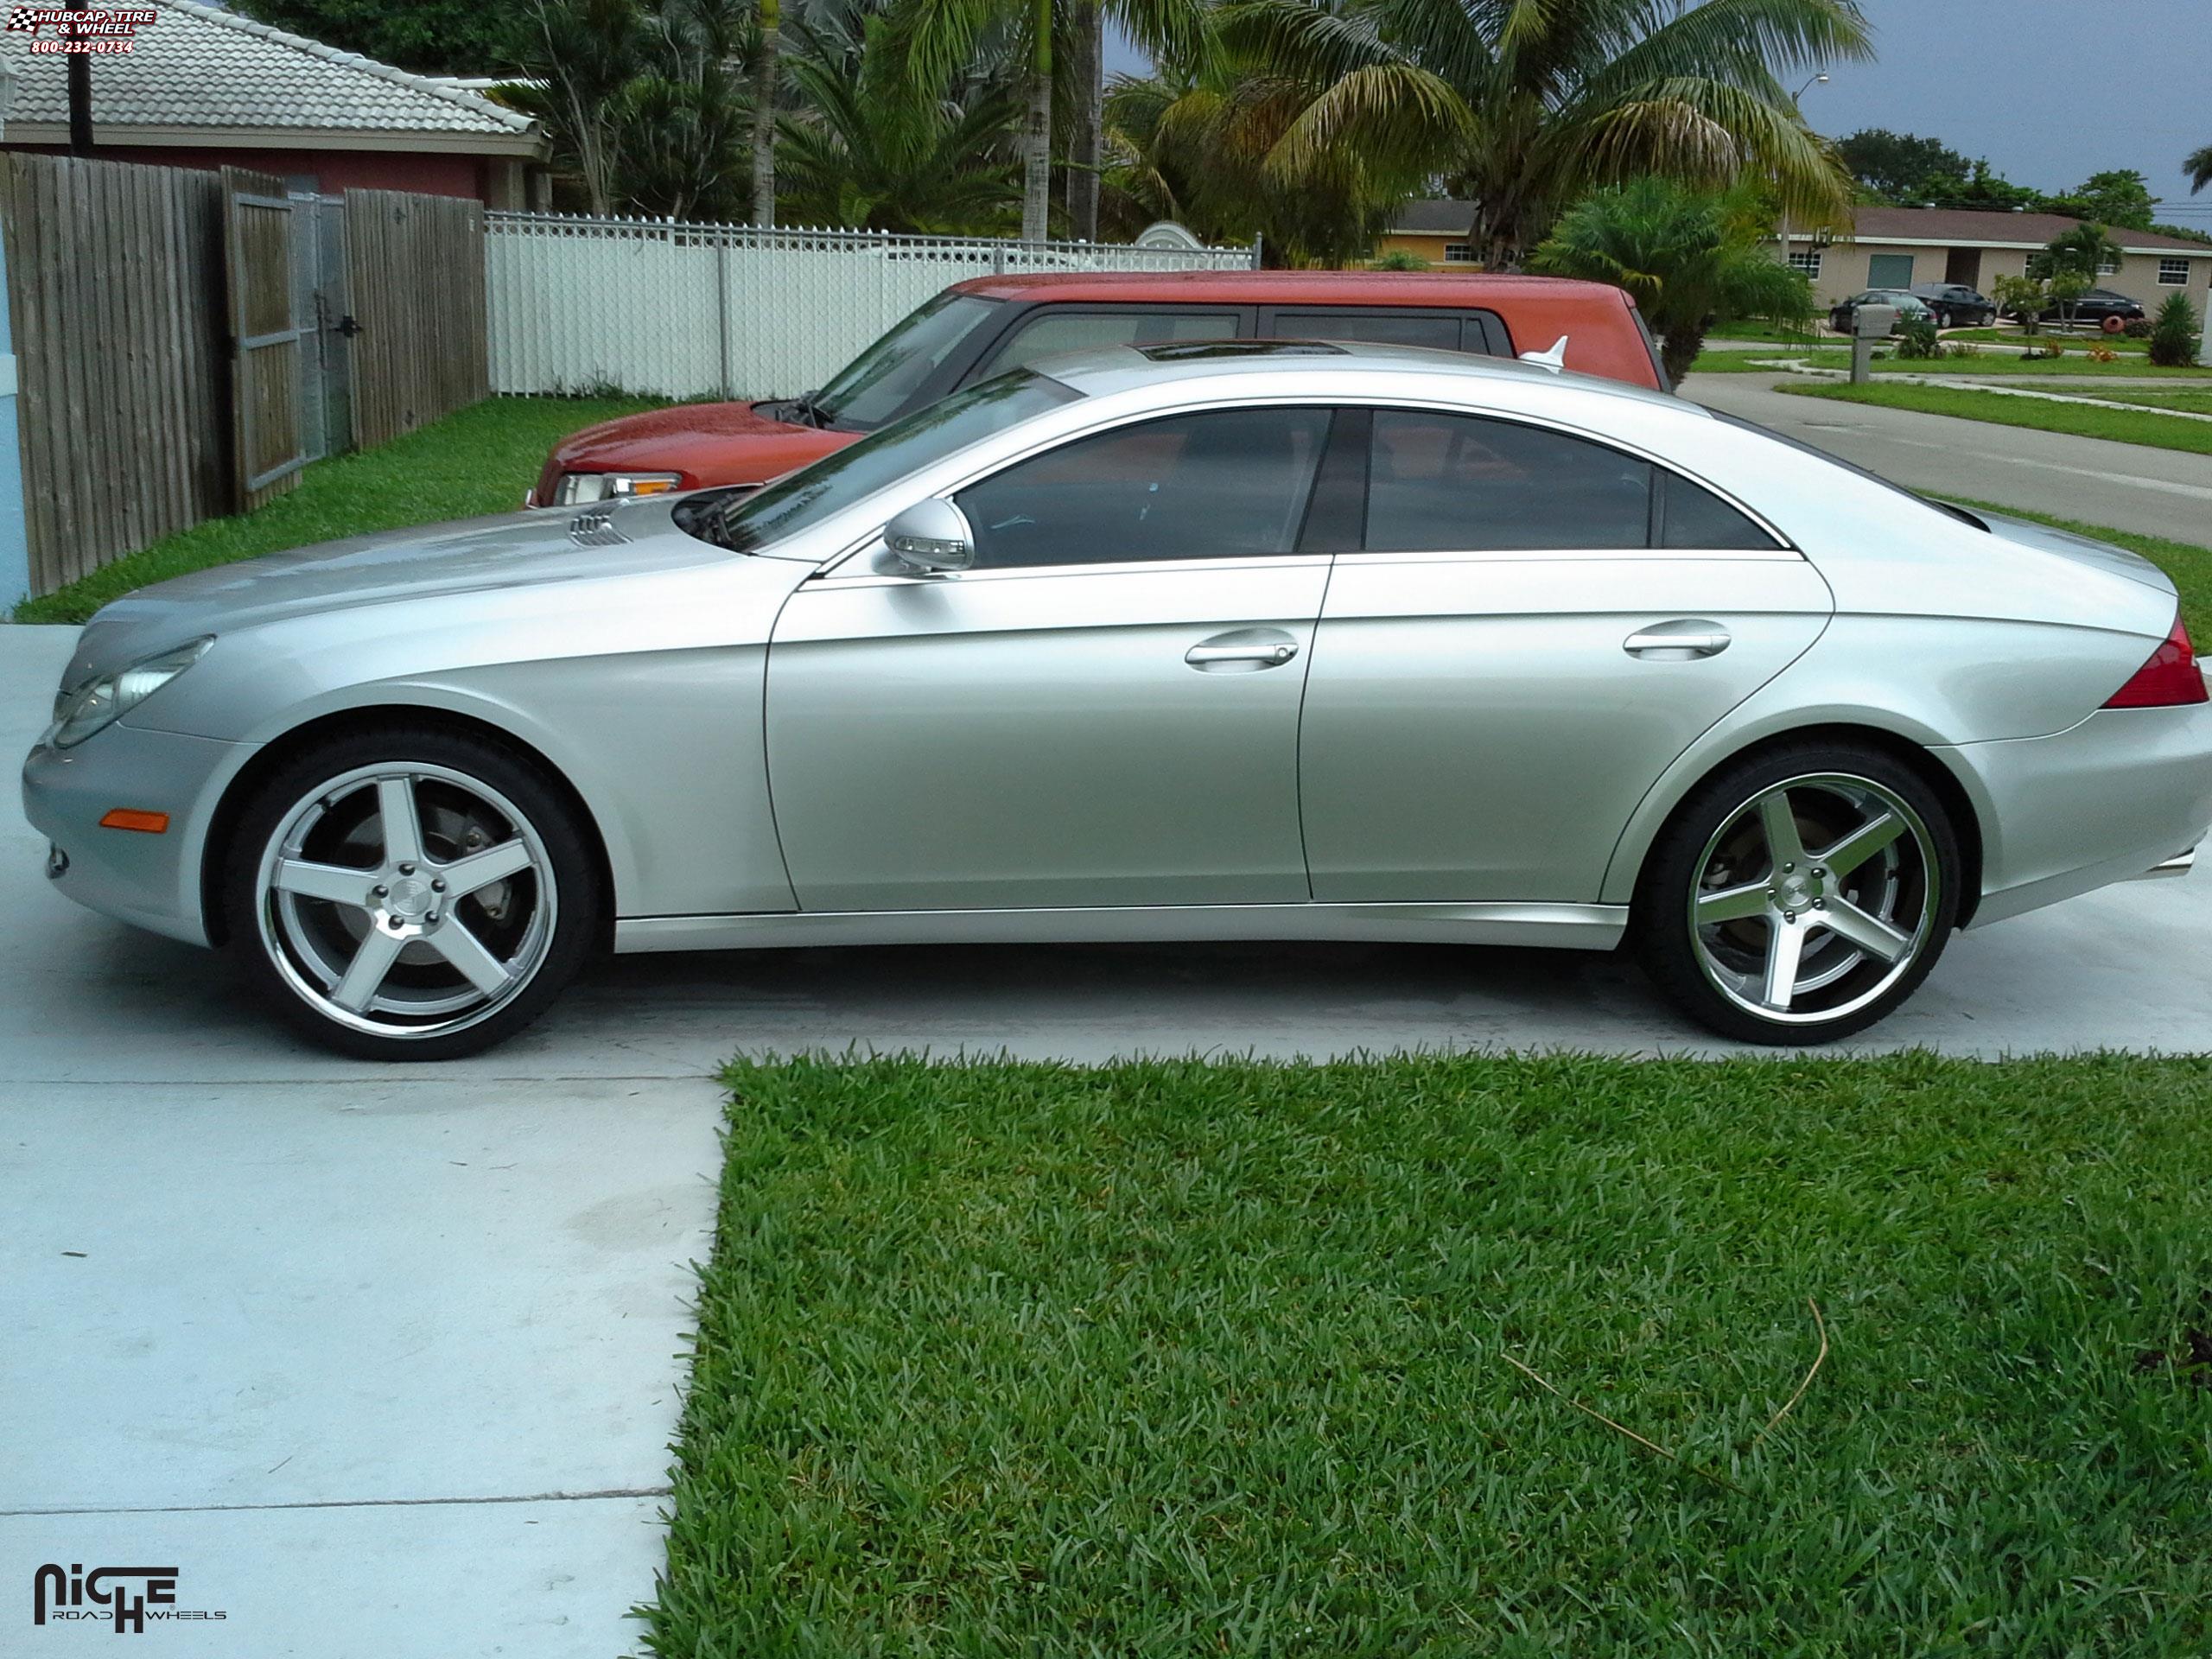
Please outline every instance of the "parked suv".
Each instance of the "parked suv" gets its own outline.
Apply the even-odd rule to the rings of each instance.
[[[586,427],[556,445],[524,505],[551,506],[717,485],[760,486],[966,385],[1054,353],[1103,346],[1245,338],[1332,339],[1429,346],[1500,357],[1560,353],[1567,368],[1663,391],[1666,384],[1649,335],[1629,296],[1610,285],[1557,278],[1449,273],[1214,271],[1150,274],[1060,274],[994,276],[960,283],[930,300],[865,350],[820,390],[787,399],[687,404]]]
[[[1999,311],[1995,302],[1967,284],[1936,283],[1915,285],[1910,291],[1929,305],[1939,327],[1988,326],[1995,321]]]
[[[2147,314],[2141,302],[2113,290],[2100,287],[2088,289],[2072,304],[2071,319],[2076,324],[2095,324],[2107,333],[2119,333],[2128,321],[2143,319]],[[2040,319],[2047,323],[2064,321],[2067,308],[2055,301],[2044,308]]]
[[[1860,305],[1892,306],[1897,313],[1891,332],[1906,321],[1916,319],[1934,320],[1935,314],[1930,305],[1910,291],[1904,289],[1869,289],[1852,296],[1834,304],[1829,314],[1829,325],[1835,332],[1847,334],[1853,333],[1856,311]]]

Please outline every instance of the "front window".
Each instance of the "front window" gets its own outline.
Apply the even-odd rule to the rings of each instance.
[[[1447,264],[1475,264],[1478,257],[1473,244],[1465,242],[1446,243],[1443,251],[1444,261]]]
[[[1814,279],[1820,277],[1822,264],[1822,250],[1815,248],[1808,250],[1794,250],[1789,253],[1787,262],[1789,268]]]
[[[2189,278],[2189,263],[2186,257],[2162,257],[2159,262],[2158,277],[2159,284],[2168,286],[2185,286]]]
[[[740,551],[750,551],[797,534],[936,461],[1080,395],[1062,383],[1026,370],[994,378],[925,407],[747,497],[709,496],[678,506],[677,524],[688,532]]]
[[[868,347],[812,398],[813,406],[826,423],[847,430],[873,430],[901,416],[954,351],[988,318],[998,302],[947,290],[925,303]]]

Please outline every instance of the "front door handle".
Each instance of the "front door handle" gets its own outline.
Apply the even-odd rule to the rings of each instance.
[[[1732,636],[1720,625],[1708,620],[1685,619],[1662,623],[1634,632],[1623,642],[1626,653],[1649,660],[1680,661],[1715,656],[1728,647]]]
[[[1298,644],[1287,633],[1273,629],[1247,629],[1215,636],[1191,646],[1184,655],[1186,664],[1201,671],[1251,671],[1281,666],[1292,661],[1298,653]]]

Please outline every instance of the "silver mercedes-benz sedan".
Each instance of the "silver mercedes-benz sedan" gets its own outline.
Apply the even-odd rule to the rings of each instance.
[[[716,491],[346,541],[169,581],[108,606],[85,631],[23,783],[59,889],[110,916],[227,952],[294,1025],[337,1048],[389,1058],[450,1057],[499,1041],[543,1011],[590,952],[888,942],[1348,938],[1636,949],[1656,982],[1699,1021],[1749,1042],[1817,1042],[1861,1028],[1900,1004],[1933,968],[1950,936],[2120,879],[2183,870],[2212,816],[2212,709],[2167,577],[2130,553],[2048,530],[1937,506],[1772,435],[1669,397],[1535,367],[1402,349],[1253,342],[1151,346],[1050,360],[961,392],[742,500]]]

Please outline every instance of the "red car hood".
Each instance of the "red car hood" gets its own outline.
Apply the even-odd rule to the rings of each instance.
[[[761,414],[750,404],[731,402],[686,404],[601,423],[570,435],[553,448],[531,499],[532,505],[550,505],[561,474],[569,472],[679,471],[683,490],[730,483],[758,486],[855,442],[861,435],[782,422]]]

